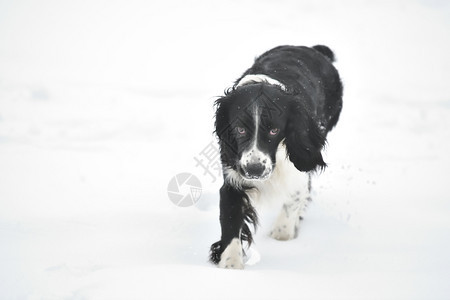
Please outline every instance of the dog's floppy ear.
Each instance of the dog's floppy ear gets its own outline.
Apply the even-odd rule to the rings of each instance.
[[[229,106],[230,100],[228,95],[227,95],[216,100],[215,104],[216,108],[215,121],[215,132],[219,140],[219,144],[221,151],[221,158],[222,162],[226,164],[231,166],[233,162],[233,157],[235,157],[237,150],[237,142],[233,134],[233,125],[229,115]]]
[[[286,131],[286,137],[284,142],[286,146],[288,157],[298,170],[306,172],[325,168],[326,164],[323,160],[321,151],[326,142],[325,135],[320,130],[316,121],[311,116],[307,109],[297,103],[289,111],[288,121]]]

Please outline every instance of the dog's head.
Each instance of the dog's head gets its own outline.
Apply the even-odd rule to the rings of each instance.
[[[322,133],[306,108],[298,99],[299,95],[290,94],[276,86],[265,83],[256,83],[242,86],[231,90],[223,97],[216,101],[217,108],[216,113],[216,131],[221,148],[221,159],[225,168],[230,168],[237,172],[246,180],[264,180],[270,177],[276,165],[276,154],[279,144],[284,142],[289,158],[299,171],[310,171],[325,165],[320,152],[325,142],[325,137]]]

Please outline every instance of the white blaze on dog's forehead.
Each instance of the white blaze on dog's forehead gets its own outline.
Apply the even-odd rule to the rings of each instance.
[[[269,155],[260,150],[258,146],[258,136],[260,121],[260,117],[261,111],[256,104],[253,109],[254,123],[255,128],[254,132],[254,136],[252,137],[251,144],[250,148],[242,153],[240,161],[241,166],[244,168],[250,164],[261,164],[264,168],[264,172],[261,178],[267,178],[271,174],[272,170],[272,161]]]
[[[253,162],[257,162],[257,161],[259,157],[264,155],[258,148],[258,134],[259,128],[260,110],[259,110],[257,105],[255,105],[253,109],[254,123],[255,128],[254,131],[254,135],[251,144],[251,148],[242,154],[241,163],[245,164]]]
[[[255,105],[254,112],[255,128],[254,143],[253,147],[256,151],[257,147],[257,141],[259,125],[259,111],[257,105]]]

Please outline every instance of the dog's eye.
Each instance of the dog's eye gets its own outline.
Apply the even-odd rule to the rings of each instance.
[[[244,135],[246,133],[246,129],[242,127],[238,127],[236,128],[237,132],[241,135]]]
[[[279,129],[278,128],[274,128],[270,130],[269,134],[272,136],[274,136],[278,134],[279,133]]]

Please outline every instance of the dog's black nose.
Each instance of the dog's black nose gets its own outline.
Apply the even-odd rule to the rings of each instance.
[[[259,163],[254,163],[252,164],[247,164],[245,170],[247,176],[254,179],[257,179],[261,177],[265,170],[265,166],[263,164]]]

